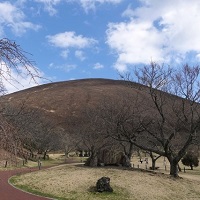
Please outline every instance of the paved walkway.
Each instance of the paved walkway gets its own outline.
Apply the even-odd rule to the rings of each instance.
[[[0,171],[0,199],[3,200],[47,200],[48,198],[41,197],[32,195],[33,194],[26,193],[11,186],[8,182],[8,180],[10,177],[20,173],[25,173],[38,170],[38,168],[23,168],[25,169],[20,169],[8,171]]]

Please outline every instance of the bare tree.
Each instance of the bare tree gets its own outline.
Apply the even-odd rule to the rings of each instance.
[[[152,164],[151,169],[154,170],[156,169],[156,161],[162,156],[160,155],[153,154],[153,152],[148,152],[152,161]]]
[[[7,160],[11,160],[11,158],[14,158],[14,160],[12,159],[12,163],[13,161],[16,166],[17,162],[17,156],[19,156],[22,145],[22,143],[18,134],[17,135],[17,130],[14,125],[8,122],[1,114],[0,117],[1,121],[0,126],[0,149],[3,149],[8,152],[13,156],[7,157],[6,163],[9,161]]]
[[[28,77],[36,83],[37,82],[36,78],[39,78],[39,73],[38,69],[34,66],[34,62],[27,57],[31,54],[29,54],[22,49],[15,41],[10,40],[6,38],[2,38],[1,40],[0,38],[0,94],[2,95],[6,93],[7,92],[5,84],[6,82],[16,87],[15,84],[16,83],[20,84],[17,80],[15,76],[16,74],[22,78],[22,79]],[[18,148],[19,144],[21,144],[21,148],[23,147],[23,143],[21,139],[20,138],[19,130],[19,126],[15,126],[9,119],[12,115],[12,118],[18,118],[20,113],[21,113],[22,107],[18,108],[19,113],[9,114],[4,111],[8,108],[4,103],[5,108],[2,108],[2,102],[1,105],[0,117],[2,118],[0,125],[2,134],[6,135],[2,141],[1,139],[1,146],[5,146],[6,145],[11,147],[15,146],[15,152]],[[10,151],[12,149],[6,149]],[[17,110],[15,107],[15,111]]]
[[[78,138],[75,133],[73,134],[74,131],[70,131],[69,129],[65,130],[67,129],[60,127],[60,132],[59,136],[60,140],[59,138],[60,148],[62,150],[64,150],[65,154],[66,157],[68,158],[70,154],[70,153],[75,152],[76,152],[78,145],[80,142]]]
[[[60,147],[61,143],[61,139],[62,127],[60,127],[58,123],[52,123],[48,117],[43,116],[43,113],[41,113],[40,109],[34,108],[30,108],[27,104],[26,98],[24,101],[16,102],[15,103],[9,102],[4,103],[6,104],[1,103],[2,108],[2,116],[14,129],[15,135],[21,143],[21,147],[24,151],[26,149],[30,151],[30,158],[33,159],[35,152],[42,154],[44,159],[45,159],[48,152],[52,150],[56,150]]]
[[[2,94],[5,93],[6,89],[4,84],[4,80],[5,81],[11,84],[14,82],[18,82],[19,83],[12,73],[12,70],[24,78],[28,76],[31,79],[36,82],[36,78],[39,77],[39,73],[37,68],[34,66],[34,62],[27,57],[28,53],[23,50],[20,46],[13,41],[6,38],[2,38],[4,39],[0,39],[0,91]]]
[[[112,146],[111,142],[106,136],[105,131],[102,126],[102,121],[100,117],[99,116],[99,112],[93,108],[92,107],[88,108],[90,107],[84,109],[84,117],[82,125],[82,135],[81,133],[82,142],[83,146],[90,152],[90,155],[86,163],[86,165],[91,166],[93,167],[98,165],[98,159],[100,151],[107,148],[108,146],[110,147]]]
[[[137,136],[143,129],[141,125],[142,125],[142,121],[141,116],[142,109],[143,108],[139,109],[141,106],[141,99],[138,98],[138,94],[131,95],[127,94],[122,94],[122,93],[112,99],[108,98],[107,100],[106,97],[102,103],[101,102],[101,106],[100,111],[101,109],[100,115],[103,121],[103,126],[102,126],[106,131],[107,136],[112,140],[113,139],[118,142],[121,146],[123,150],[124,156],[127,158],[125,162],[126,166],[130,166],[130,163],[131,159],[135,146],[134,144]]]
[[[30,118],[26,126],[26,127],[27,128],[23,127],[23,130],[27,130],[28,133],[29,131],[29,136],[30,142],[26,140],[26,148],[32,149],[38,153],[38,154],[42,154],[42,158],[45,160],[47,156],[47,154],[51,151],[59,150],[62,148],[60,147],[61,143],[62,127],[60,127],[58,123],[52,123],[52,121],[46,117],[42,116],[42,115],[39,111],[37,114],[37,112],[33,114],[35,115],[30,116]],[[26,136],[24,137],[28,139]]]
[[[69,139],[68,143],[74,144],[76,148],[76,150],[81,151],[87,152],[87,156],[89,157],[86,162],[86,165],[89,166],[93,167],[98,165],[101,152],[105,150],[106,149],[111,149],[113,144],[113,143],[107,136],[106,138],[106,133],[103,127],[103,123],[101,117],[100,119],[100,114],[101,110],[99,109],[95,109],[99,106],[87,105],[86,105],[84,109],[80,112],[82,113],[73,112],[70,118],[66,120],[66,124],[68,125],[68,130]],[[72,137],[72,142],[71,140]]]
[[[134,144],[140,148],[159,155],[167,157],[170,163],[170,174],[177,178],[178,174],[178,163],[185,154],[189,146],[195,143],[198,136],[199,136],[200,108],[199,101],[200,101],[199,74],[200,70],[199,66],[191,67],[186,64],[181,69],[176,72],[174,72],[170,69],[152,62],[149,66],[146,66],[140,70],[138,70],[136,74],[140,82],[148,86],[145,91],[149,96],[148,106],[147,117],[143,125],[144,131],[139,134],[135,140]]]

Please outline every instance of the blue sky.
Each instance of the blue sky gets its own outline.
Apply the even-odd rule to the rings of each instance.
[[[13,0],[13,1],[0,1],[0,34],[1,38],[6,37],[15,41],[26,51],[32,54],[31,59],[34,60],[39,71],[42,76],[47,78],[54,82],[77,79],[88,78],[104,78],[119,79],[119,73],[127,72],[137,65],[147,64],[152,60],[157,62],[169,64],[173,67],[175,67],[186,62],[193,64],[198,64],[200,60],[200,0],[169,0],[165,1],[157,0]],[[19,89],[30,87],[36,85],[28,77],[23,79],[13,72],[14,76],[18,79],[21,84],[13,83],[16,87],[10,85],[6,85],[9,92],[13,92]],[[43,84],[45,80],[38,80],[38,84]]]

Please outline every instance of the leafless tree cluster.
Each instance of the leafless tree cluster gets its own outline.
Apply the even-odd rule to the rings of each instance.
[[[104,138],[109,138],[118,142],[123,148],[125,155],[130,159],[133,151],[136,147],[148,152],[151,156],[155,168],[155,162],[161,155],[167,158],[170,164],[170,174],[177,178],[178,174],[178,163],[186,153],[188,149],[195,145],[199,145],[200,131],[200,90],[199,83],[200,67],[198,66],[191,67],[186,64],[176,71],[164,65],[159,65],[153,62],[139,69],[135,73],[139,83],[144,86],[138,85],[138,88],[134,92],[134,96],[125,95],[123,94],[119,95],[119,98],[104,100],[96,113],[101,120],[100,123],[100,129],[96,127],[96,123],[95,120],[92,132],[104,135]],[[129,86],[132,86],[133,82],[131,80]],[[95,144],[92,137],[92,144]],[[133,88],[135,90],[135,82]],[[96,130],[102,130],[100,132]],[[103,144],[101,141],[99,144]],[[104,134],[101,133],[103,130]]]
[[[3,115],[0,115],[0,119],[1,123],[0,124],[0,149],[7,151],[8,153],[9,154],[6,154],[11,156],[9,157],[6,156],[6,163],[12,158],[13,165],[17,163],[17,156],[19,156],[22,147],[22,143],[17,133],[15,126],[7,121]],[[14,157],[14,161],[13,159]]]
[[[14,42],[16,41],[12,41],[6,38],[2,38],[4,39],[0,39],[0,94],[2,95],[6,93],[6,88],[5,83],[11,84],[18,83],[16,78],[14,75],[18,74],[17,75],[23,77],[21,78],[31,77],[29,78],[35,81],[36,81],[36,77],[39,77],[39,73],[37,69],[34,65],[34,62],[32,61],[27,57],[28,53],[23,50],[19,45]],[[5,109],[7,109],[7,106],[3,108],[1,104],[0,106],[1,107],[0,116],[1,120],[0,127],[1,136],[0,145],[3,149],[4,148],[9,151],[14,151],[10,149],[13,149],[13,147],[16,152],[17,150],[22,143],[19,139],[18,134],[14,134],[18,131],[16,127],[11,123],[9,121],[6,117]],[[21,107],[18,109],[21,110]]]
[[[199,143],[200,119],[200,87],[199,83],[200,67],[198,66],[191,67],[186,64],[176,71],[174,71],[170,68],[165,66],[161,66],[153,62],[151,64],[136,71],[136,75],[140,83],[141,83],[149,87],[143,87],[143,91],[148,99],[142,104],[145,110],[139,112],[140,118],[137,126],[140,126],[140,134],[134,134],[135,138],[130,140],[132,144],[140,148],[149,152],[153,152],[161,156],[166,156],[170,163],[170,174],[176,177],[178,176],[178,163],[185,154],[190,146]],[[144,104],[148,101],[148,105]]]
[[[141,120],[139,113],[139,108],[138,106],[142,103],[140,99],[138,98],[138,94],[131,96],[127,94],[128,95],[118,95],[114,100],[108,99],[105,98],[103,102],[101,104],[100,111],[101,109],[100,115],[103,121],[103,127],[106,131],[107,136],[108,136],[112,139],[116,140],[119,143],[123,150],[123,153],[128,156],[129,160],[130,160],[133,153],[135,147],[134,142],[136,138],[136,137],[143,129],[141,126]]]
[[[112,143],[106,136],[105,130],[103,129],[102,124],[102,120],[99,115],[100,110],[96,110],[93,106],[89,107],[85,107],[85,108],[82,114],[77,116],[75,116],[77,115],[71,116],[71,120],[68,120],[68,124],[70,122],[69,127],[71,127],[70,131],[68,128],[68,130],[69,134],[67,139],[74,144],[74,147],[78,150],[84,150],[88,152],[90,152],[90,156],[86,163],[86,165],[91,166],[97,166],[99,162],[99,155],[100,151],[102,151],[107,147],[111,148],[112,144]]]

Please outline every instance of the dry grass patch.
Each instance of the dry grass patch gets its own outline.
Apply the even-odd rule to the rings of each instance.
[[[13,180],[15,185],[21,187],[26,187],[26,189],[31,189],[46,194],[50,194],[58,199],[75,199],[84,200],[93,199],[97,200],[100,199],[127,200],[125,199],[136,200],[142,199],[149,200],[161,200],[196,199],[200,199],[200,178],[197,180],[191,180],[186,178],[182,179],[174,179],[167,175],[135,171],[116,168],[89,168],[79,165],[80,166],[70,165],[62,165],[64,166],[54,167],[49,169],[14,177]],[[114,190],[113,194],[96,193],[93,189],[96,185],[96,181],[103,176],[109,176],[111,179],[111,185]]]

